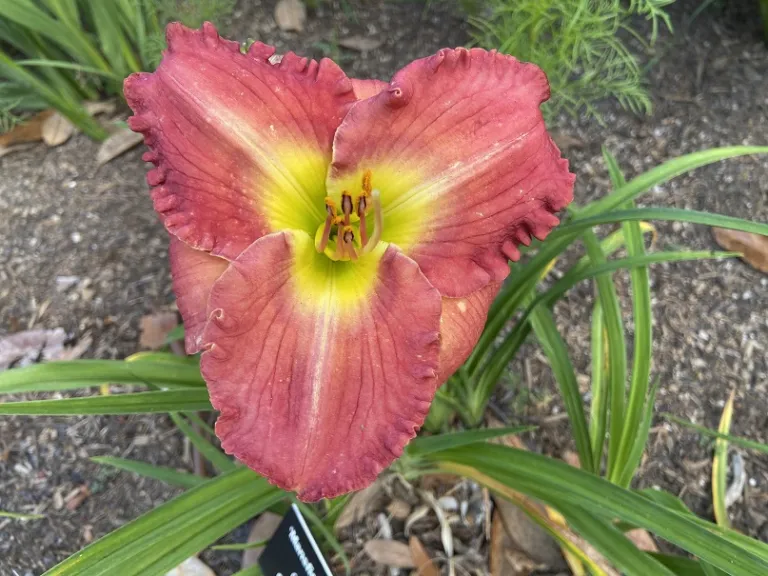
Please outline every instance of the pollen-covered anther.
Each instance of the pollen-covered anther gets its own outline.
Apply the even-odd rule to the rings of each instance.
[[[322,253],[326,248],[330,238],[331,229],[337,218],[335,204],[332,198],[326,196],[325,203],[327,216],[325,221],[323,233],[320,241],[316,248],[318,252]]]
[[[350,226],[346,226],[343,230],[339,235],[343,240],[343,244],[344,250],[346,254],[352,261],[357,260],[358,257],[356,249],[354,245],[354,229]]]

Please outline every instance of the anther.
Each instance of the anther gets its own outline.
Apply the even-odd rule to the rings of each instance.
[[[362,184],[362,189],[366,196],[370,195],[372,191],[372,170],[365,170],[363,175]]]
[[[358,199],[357,208],[357,212],[360,222],[360,232],[361,246],[364,248],[368,240],[367,228],[366,213],[369,202],[368,197],[368,193],[364,192]]]
[[[356,250],[354,246],[354,229],[350,226],[346,226],[343,230],[342,234],[339,235],[343,237],[343,243],[346,254],[352,261],[357,260],[357,254]]]
[[[336,219],[336,211],[335,204],[330,197],[326,197],[325,201],[327,216],[325,221],[323,233],[319,244],[317,247],[317,252],[323,253],[328,244],[332,227]]]
[[[342,193],[341,201],[341,205],[342,211],[344,215],[344,224],[349,226],[350,222],[350,216],[353,210],[353,204],[351,195],[350,195],[346,191]]]
[[[371,252],[380,241],[383,230],[383,212],[381,204],[380,194],[379,190],[374,189],[371,193],[371,197],[373,206],[374,218],[374,227],[372,235],[368,242],[364,244],[363,250],[363,254]]]

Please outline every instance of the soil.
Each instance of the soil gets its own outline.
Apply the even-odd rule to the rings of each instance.
[[[93,339],[85,357],[120,358],[136,351],[142,315],[174,309],[166,256],[167,238],[149,202],[140,148],[96,169],[96,144],[79,134],[59,148],[34,147],[0,158],[0,335],[34,327],[64,329],[73,343]],[[658,486],[679,495],[698,514],[711,518],[709,477],[712,452],[709,441],[660,417],[663,411],[714,428],[730,390],[737,391],[732,433],[768,442],[768,277],[736,260],[660,265],[651,269],[655,326],[653,372],[659,379],[656,421],[636,486]],[[688,24],[688,17],[700,2],[679,0],[672,8],[675,35],[664,32],[653,53],[648,82],[656,106],[652,117],[636,117],[609,101],[600,106],[605,125],[586,118],[557,118],[557,130],[577,142],[565,151],[578,178],[576,201],[582,203],[604,195],[610,187],[600,154],[603,143],[617,156],[629,178],[680,154],[727,144],[765,144],[768,132],[768,51],[759,39],[757,2],[730,3],[726,12],[714,6]],[[114,454],[191,471],[183,440],[164,416],[70,418],[0,417],[0,510],[44,514],[43,520],[21,522],[0,519],[0,576],[38,575],[88,543],[173,496],[177,491],[157,482],[97,466],[88,457]],[[385,78],[412,59],[469,40],[466,26],[446,3],[348,1],[319,3],[301,33],[280,32],[272,19],[274,1],[241,1],[230,21],[230,36],[241,39],[251,37],[313,57],[334,56],[351,76]],[[768,161],[752,156],[702,168],[655,189],[643,199],[643,204],[699,209],[768,222]],[[541,429],[526,439],[532,447],[558,457],[573,446],[549,366],[538,348],[530,342],[510,369],[519,384],[496,401],[511,421],[539,423]],[[730,512],[735,527],[768,542],[768,459],[746,451],[747,487]],[[594,299],[591,286],[584,283],[558,305],[555,313],[586,391],[589,374],[589,320]],[[716,249],[709,228],[685,224],[658,223],[658,246]],[[359,550],[367,534],[378,526],[375,513],[358,527],[346,542],[358,573],[379,573]],[[238,568],[237,554],[207,553],[203,558],[223,576]],[[338,41],[360,34],[382,42],[376,49],[363,53],[338,47]],[[91,494],[72,511],[61,501],[83,484]],[[78,277],[71,287],[56,286],[60,276]],[[242,540],[248,532],[244,527],[230,538]],[[628,296],[628,283],[622,278],[621,295]]]

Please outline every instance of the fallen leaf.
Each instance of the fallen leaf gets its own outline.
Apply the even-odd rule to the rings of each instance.
[[[539,567],[536,563],[515,547],[505,529],[499,513],[495,510],[491,525],[491,533],[489,553],[490,576],[527,576]]]
[[[439,571],[428,554],[420,540],[416,537],[412,536],[409,541],[409,547],[413,563],[418,575],[421,576],[439,576]]]
[[[400,568],[414,568],[415,566],[409,546],[403,542],[392,540],[385,540],[377,539],[366,542],[364,546],[364,550],[375,563]]]
[[[101,101],[87,101],[82,104],[89,115],[94,116],[101,114],[112,114],[116,109],[116,104],[114,100],[105,100]]]
[[[535,563],[545,565],[555,570],[565,570],[567,567],[558,544],[545,530],[531,520],[518,506],[500,498],[496,498],[496,509],[511,540],[518,550],[522,552]],[[545,514],[543,507],[530,500],[530,504],[539,508],[541,512]]]
[[[378,49],[383,43],[383,41],[367,36],[356,35],[339,40],[338,44],[343,47],[349,49],[361,52],[369,52]]]
[[[64,499],[67,510],[74,511],[80,507],[87,497],[91,494],[88,486],[82,485],[70,492]]]
[[[719,245],[727,250],[741,253],[743,260],[761,272],[768,274],[768,236],[734,230],[719,228],[713,228],[714,238]]]
[[[252,526],[247,541],[249,543],[260,542],[270,539],[274,533],[282,520],[282,517],[271,512],[263,512],[256,520]],[[263,551],[264,547],[247,549],[243,551],[241,569],[247,568],[257,564],[259,558]]]
[[[410,514],[411,510],[411,506],[406,502],[399,499],[394,499],[387,507],[387,512],[394,518],[398,520],[403,520],[407,519]]]
[[[347,503],[338,518],[334,526],[336,533],[362,518],[377,507],[380,506],[385,495],[383,489],[381,482],[377,480],[373,484],[361,491],[355,493]]]
[[[161,312],[144,316],[140,319],[140,337],[139,344],[140,348],[153,350],[165,346],[167,336],[178,324],[177,314],[173,312]]]
[[[97,166],[101,166],[136,146],[143,141],[143,135],[132,131],[128,128],[124,128],[113,133],[105,140],[101,144],[96,156],[96,160]]]
[[[165,574],[165,576],[216,576],[215,572],[203,562],[196,557],[190,557],[180,564]]]
[[[16,125],[9,131],[0,135],[0,148],[10,147],[11,145],[29,142],[35,142],[42,139],[42,128],[44,121],[54,114],[55,110],[45,110]]]
[[[43,142],[50,147],[58,146],[64,143],[71,137],[75,130],[74,125],[65,117],[57,112],[55,112],[43,121],[41,134]]]
[[[12,366],[21,367],[26,366],[41,360],[49,361],[59,359],[65,351],[64,343],[66,339],[66,334],[63,329],[57,328],[53,330],[37,329],[19,332],[0,338],[0,370],[5,370]]]
[[[304,3],[300,0],[279,0],[275,8],[274,16],[278,27],[284,31],[303,31],[307,15]]]
[[[625,534],[635,545],[639,550],[657,553],[659,550],[655,542],[651,536],[646,530],[639,528],[627,531]]]

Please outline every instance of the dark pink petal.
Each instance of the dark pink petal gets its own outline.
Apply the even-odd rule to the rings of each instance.
[[[201,340],[204,328],[208,318],[207,313],[208,301],[211,290],[216,280],[221,276],[228,265],[228,261],[212,255],[204,251],[195,249],[171,235],[169,249],[169,258],[171,266],[173,289],[177,298],[177,305],[184,321],[185,339],[185,346],[187,354],[194,354],[200,351]]]
[[[311,501],[365,487],[398,456],[424,420],[438,383],[440,295],[427,281],[416,264],[393,247],[378,249],[353,263],[333,262],[315,251],[313,240],[301,231],[265,235],[244,251],[217,280],[210,297],[210,320],[205,329],[201,369],[209,387],[213,405],[221,412],[215,428],[225,450],[282,488],[298,492],[300,498]]]
[[[355,96],[359,101],[376,95],[388,87],[388,83],[377,79],[353,79],[355,78],[349,80],[351,80]]]
[[[442,312],[440,324],[441,337],[440,364],[438,380],[442,383],[448,379],[466,360],[476,345],[485,325],[489,308],[499,291],[501,283],[494,282],[466,297],[460,298],[442,297]]]
[[[221,39],[210,23],[195,31],[173,22],[167,28],[168,49],[155,73],[132,74],[124,83],[125,96],[135,115],[128,121],[132,129],[143,133],[150,150],[144,157],[158,166],[147,174],[156,208],[169,232],[192,246],[231,260],[260,236],[285,227],[314,228],[325,219],[324,181],[330,156],[333,134],[355,97],[350,82],[336,64],[326,59],[319,63],[288,53],[277,66],[268,62],[275,49],[257,42],[243,55],[237,43]]]
[[[434,56],[413,62],[396,74],[388,89],[355,104],[336,133],[333,162],[328,181],[329,194],[337,196],[346,191],[354,196],[366,171],[370,171],[373,188],[380,190],[384,212],[383,240],[395,243],[418,263],[430,282],[444,295],[454,297],[466,296],[490,283],[502,281],[509,273],[508,260],[519,258],[518,244],[528,244],[533,236],[542,240],[559,221],[553,214],[571,202],[574,176],[547,132],[539,107],[550,95],[545,74],[535,65],[521,63],[512,57],[479,49],[459,49],[444,49]]]

